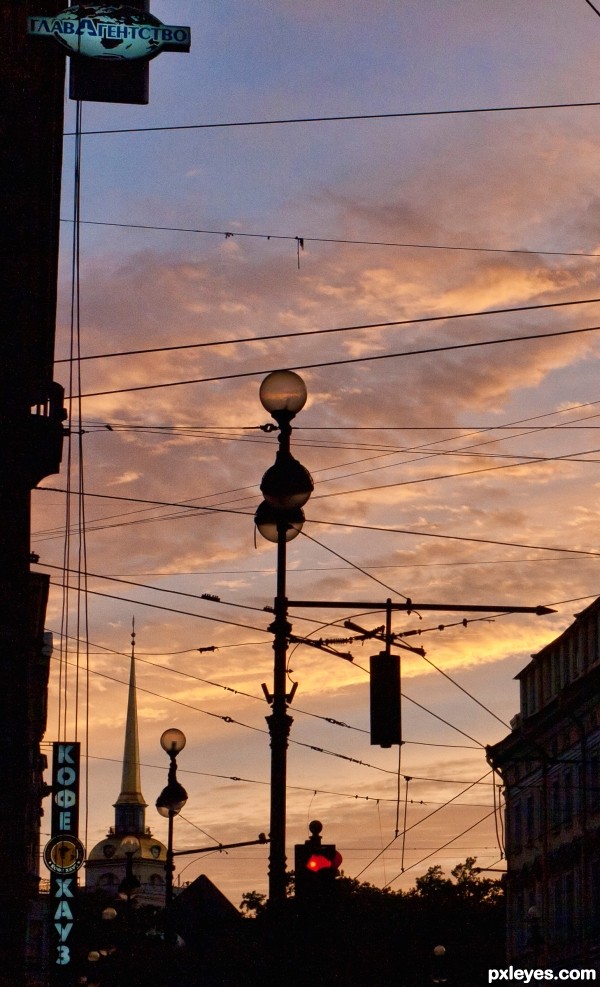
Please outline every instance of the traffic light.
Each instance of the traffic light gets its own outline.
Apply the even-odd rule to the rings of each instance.
[[[316,820],[310,823],[311,837],[302,844],[295,845],[295,893],[297,900],[314,903],[320,900],[326,900],[332,893],[335,881],[339,873],[338,869],[342,861],[342,857],[334,844],[322,844],[320,833],[322,829],[322,824]]]
[[[401,701],[400,678],[400,659],[398,655],[382,652],[370,657],[370,691],[371,745],[378,745],[385,748],[401,744]]]

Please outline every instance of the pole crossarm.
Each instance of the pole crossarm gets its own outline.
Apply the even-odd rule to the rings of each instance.
[[[359,609],[380,611],[388,609],[395,611],[411,612],[422,611],[482,612],[487,613],[530,613],[540,616],[548,615],[557,612],[553,609],[543,606],[487,605],[424,603],[417,603],[410,600],[401,603],[352,601],[294,600],[288,599],[288,607],[294,607],[340,609],[348,609],[355,610]]]
[[[173,851],[171,856],[179,856],[226,850],[228,849],[256,845],[264,845],[270,843],[269,838],[262,834],[258,839],[251,841],[246,841],[227,844],[219,844],[206,847],[188,849],[184,850]]]

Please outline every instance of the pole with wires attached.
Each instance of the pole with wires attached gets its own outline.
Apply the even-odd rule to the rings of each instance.
[[[314,487],[310,473],[290,454],[291,422],[307,401],[307,392],[303,380],[292,371],[275,371],[265,378],[260,389],[260,401],[279,426],[279,447],[275,463],[263,476],[261,488],[264,498],[256,513],[255,523],[262,536],[277,545],[276,593],[274,601],[274,620],[270,628],[273,633],[274,668],[272,693],[263,683],[263,691],[273,711],[267,718],[271,744],[271,783],[269,881],[269,906],[272,911],[281,908],[286,898],[286,791],[288,737],[293,720],[287,712],[295,692],[295,685],[288,694],[286,685],[287,648],[291,627],[288,621],[288,604],[286,592],[287,543],[299,534],[304,522],[302,507],[308,500]],[[273,426],[265,426],[269,432]]]

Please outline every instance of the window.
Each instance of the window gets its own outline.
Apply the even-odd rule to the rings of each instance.
[[[550,699],[552,694],[551,673],[551,663],[552,659],[550,655],[545,655],[542,664],[542,699],[544,703],[548,702]]]
[[[583,634],[584,629],[580,626],[575,628],[569,636],[568,644],[569,654],[569,681],[579,676],[582,666],[582,656]]]
[[[561,686],[560,649],[553,650],[550,660],[551,666],[551,693],[554,697],[559,691]]]
[[[593,664],[597,657],[597,625],[595,616],[587,620],[587,639],[585,659],[585,665],[587,666]]]

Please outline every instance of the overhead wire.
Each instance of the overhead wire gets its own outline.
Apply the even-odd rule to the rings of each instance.
[[[470,784],[455,796],[448,800],[436,809],[417,822],[406,829],[405,832],[409,832],[452,804],[459,798],[476,785],[479,784],[493,772],[487,771],[478,780]],[[391,847],[398,837],[394,836],[384,848],[380,851],[371,860],[358,874],[354,875],[356,880],[360,877]]]
[[[227,692],[264,703],[264,696],[254,695],[238,688],[233,687],[178,669],[153,662],[143,657],[147,653],[136,651],[136,662],[141,662],[153,667],[192,679]],[[346,723],[334,718],[306,710],[294,705],[294,712],[324,721],[331,725],[348,729],[365,734],[369,733],[368,730]],[[425,742],[404,739],[403,743],[418,746],[428,746],[455,749],[480,750],[480,746],[474,747],[465,745]],[[111,653],[125,658],[129,657],[125,653],[102,645],[95,644],[91,646],[103,648],[102,652],[97,652],[96,654]],[[165,652],[150,653],[156,656],[177,655],[207,650],[202,648],[169,653]],[[220,645],[212,650],[220,650],[224,647],[241,647],[245,644],[236,644],[234,645]],[[248,642],[248,644],[264,644],[264,642]]]
[[[375,329],[381,329],[482,317],[490,315],[503,315],[563,308],[600,302],[600,298],[588,298],[557,302],[552,302],[476,310],[460,313],[455,313],[390,320],[381,322],[356,324],[339,327],[328,327],[290,332],[211,340],[199,342],[121,351],[112,351],[96,354],[89,354],[81,358],[86,361],[194,349],[234,346],[244,343],[252,343],[301,338]],[[480,343],[464,344],[457,344],[442,348],[450,350],[464,348],[465,345],[487,345],[487,340]],[[598,327],[585,327],[580,330],[570,330],[565,333],[595,331]],[[542,338],[553,333],[545,333],[538,336],[516,337],[516,340],[535,338]],[[490,341],[494,343],[514,340],[510,338]],[[68,362],[66,358],[56,358],[55,363]],[[427,349],[419,352],[427,353],[440,351]],[[258,371],[255,373],[267,373],[267,371]],[[230,379],[226,377],[218,379]]]
[[[326,790],[312,787],[286,784],[286,790],[315,793],[322,795],[327,795],[359,801],[368,801],[395,802],[395,798],[378,795],[371,795],[341,792],[333,790]],[[178,769],[178,774],[186,774],[211,778],[231,782],[256,785],[270,787],[270,780],[262,780],[203,771],[182,767]],[[119,759],[96,755],[90,755],[90,760],[94,760],[117,764],[123,764]],[[471,802],[455,802],[454,804],[464,807],[471,808],[488,807],[483,804]],[[441,804],[429,800],[409,800],[409,804],[423,806]],[[165,770],[163,765],[140,762],[140,767],[161,770]]]
[[[567,407],[558,412],[555,411],[546,413],[532,418],[521,419],[506,426],[499,427],[508,428],[518,426],[523,428],[526,424],[540,419],[544,417],[552,416],[559,413],[564,413],[584,407],[588,407],[600,403],[596,401]],[[435,449],[429,456],[452,454],[459,454],[463,452],[473,455],[474,453],[468,451],[487,444],[496,440],[490,439],[485,442],[472,443],[467,446],[462,446],[457,449],[451,450],[447,450]],[[529,429],[527,434],[534,434],[540,431],[552,431],[564,427],[559,423],[553,423],[549,425],[537,426],[533,429]],[[169,514],[156,516],[146,519],[142,519],[143,523],[151,522],[155,520],[165,520],[180,517],[190,516],[190,514],[182,512],[177,515]],[[104,519],[97,519],[93,526],[93,530],[102,530],[103,527],[113,527],[98,524],[98,520],[109,520],[112,518],[118,518],[128,515],[106,515]],[[477,428],[461,438],[486,432],[495,431],[495,426]],[[233,490],[205,495],[211,498],[221,496],[225,493],[234,493],[238,491],[249,490],[254,488],[253,487],[236,488]],[[445,439],[441,439],[427,444],[426,449],[438,444],[449,440]],[[42,540],[44,535],[52,535],[51,531],[41,532],[36,533],[38,540]],[[350,474],[346,474],[341,476],[328,478],[322,482],[327,482],[346,477]],[[576,422],[597,417],[596,413],[591,416],[583,416],[583,418],[575,419]],[[182,504],[191,504],[200,498],[193,498],[192,500],[180,502]],[[152,509],[148,508],[141,511],[127,512],[130,514],[143,513]],[[417,451],[420,447],[412,447],[407,451]],[[423,455],[417,462],[429,457]],[[420,482],[426,482],[426,478],[421,478]],[[577,460],[583,462],[590,462],[590,460]],[[460,474],[449,474],[448,476],[456,476]],[[323,472],[323,470],[317,470],[316,473]],[[560,458],[566,460],[566,455]],[[407,465],[405,460],[402,465]],[[334,468],[339,467],[328,467],[327,469]],[[376,466],[375,470],[380,468]],[[318,493],[315,497],[319,497]]]
[[[152,603],[106,593],[88,588],[87,593],[102,597],[132,603],[137,605],[198,618],[204,620],[245,628],[251,625],[242,624],[221,618],[216,618],[201,614],[194,613]],[[409,702],[429,714],[474,743],[483,750],[486,745],[479,741],[463,730],[457,727],[438,714],[419,703],[403,692],[402,696]],[[251,628],[266,633],[270,633],[268,629],[253,627]],[[196,598],[193,594],[180,594]],[[354,662],[355,667],[363,667]],[[307,641],[303,642],[299,643],[311,643]],[[125,580],[114,580],[120,582]],[[363,669],[367,675],[367,670]],[[134,583],[131,585],[139,585]]]
[[[420,355],[462,350],[530,341],[578,335],[600,331],[600,326],[590,326],[581,328],[529,334],[455,344],[400,351],[390,353],[366,355],[290,365],[286,369],[293,371],[343,366],[397,359]],[[90,391],[76,396],[86,398],[146,391],[205,383],[213,383],[259,376],[266,376],[276,371],[280,367],[272,367],[206,377],[131,386],[100,391]]]
[[[448,847],[458,839],[462,838],[466,833],[470,832],[495,813],[495,808],[490,812],[486,813],[482,818],[465,829],[460,833],[435,850],[426,855],[405,868],[399,873],[389,882],[383,887],[389,887],[400,877],[409,870],[413,869],[432,857],[437,855],[440,851]]]
[[[512,254],[530,256],[548,256],[594,258],[600,258],[600,253],[595,252],[551,250],[532,248],[510,248],[449,244],[438,244],[390,241],[366,240],[352,238],[315,236],[305,234],[301,236],[288,234],[265,233],[168,226],[161,225],[90,220],[81,220],[82,225],[161,232],[176,232],[230,238],[246,238],[270,241],[288,241],[310,243],[385,247],[428,250]],[[61,218],[60,222],[69,223],[73,221],[67,218]]]
[[[423,114],[392,114],[376,115],[377,117],[404,116],[438,115],[442,113],[471,112],[494,112],[519,109],[538,109],[561,106],[572,105],[599,105],[595,103],[593,104],[589,104],[550,104],[547,106],[510,107],[506,107],[500,108],[499,107],[484,109],[475,109],[463,111],[452,110],[450,111],[433,111]],[[197,125],[200,126],[232,126],[253,125],[271,123],[309,122],[314,122],[318,120],[339,119],[371,119],[375,118],[375,115],[360,116],[339,118],[299,118],[298,120],[290,121],[286,120],[276,121],[258,121],[230,124],[219,124]],[[172,129],[170,128],[134,128],[137,129]],[[84,397],[81,393],[81,386],[79,386],[79,398]],[[591,330],[578,330],[581,331],[593,331]],[[182,128],[174,128],[178,130]],[[78,635],[79,633],[79,626],[78,628]],[[590,6],[594,7],[591,3]]]
[[[231,725],[237,726],[269,737],[268,730],[247,724],[228,715],[218,714],[183,701],[174,699],[144,687],[137,685],[137,690],[143,693],[178,705]],[[288,743],[300,747],[322,754],[339,759],[386,774],[396,775],[396,771],[369,763],[360,759],[322,747],[293,739],[289,739]],[[129,683],[106,673],[94,670],[92,674],[127,687]],[[425,779],[432,782],[432,779]]]
[[[463,535],[453,535],[437,532],[430,532],[419,529],[407,529],[377,525],[358,524],[347,521],[339,522],[332,520],[311,518],[310,523],[366,531],[377,531],[389,534],[399,534],[422,538],[432,538],[470,543],[500,546],[595,557],[600,557],[600,552],[592,549],[581,549],[558,546],[548,546]],[[172,502],[130,497],[120,494],[105,494],[87,491],[85,496],[165,507],[177,507],[181,505],[176,502]],[[248,517],[253,516],[246,511],[202,505],[188,508],[199,513],[225,513]],[[52,492],[65,493],[64,488],[57,487],[49,486],[38,486],[36,490],[42,492]]]
[[[490,114],[561,109],[591,108],[600,106],[599,101],[580,101],[572,102],[509,105],[497,107],[480,107],[364,114],[347,114],[233,121],[207,123],[119,128],[107,128],[82,131],[83,136],[100,135],[187,131],[212,129],[334,122],[382,120],[409,118],[421,118],[462,115]],[[64,131],[64,137],[76,136],[72,131]]]

